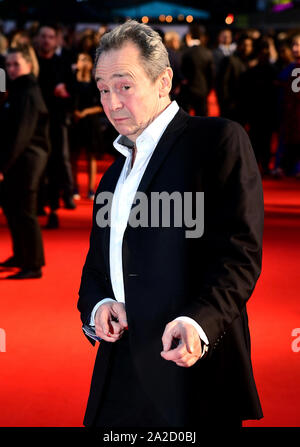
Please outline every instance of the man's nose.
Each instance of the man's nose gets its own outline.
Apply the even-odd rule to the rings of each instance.
[[[117,94],[113,92],[111,92],[110,99],[110,107],[112,111],[118,110],[122,108],[122,104]]]

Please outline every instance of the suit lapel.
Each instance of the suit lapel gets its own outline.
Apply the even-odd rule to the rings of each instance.
[[[124,156],[120,156],[116,161],[111,167],[111,171],[103,187],[104,190],[109,192],[114,193],[115,189],[126,159]],[[110,229],[110,225],[106,225],[103,230],[104,255],[104,259],[106,263],[107,271],[110,272],[109,261],[109,251]]]
[[[109,175],[105,179],[105,183],[101,189],[114,193],[115,189],[117,183],[122,170],[126,159],[123,155],[120,155],[115,162],[111,165]]]
[[[182,133],[186,126],[189,115],[180,109],[168,126],[162,136],[157,145],[147,166],[144,174],[142,178],[138,187],[137,191],[142,192],[146,192],[149,185],[155,174],[165,159],[168,153],[172,147],[176,142],[180,134]]]

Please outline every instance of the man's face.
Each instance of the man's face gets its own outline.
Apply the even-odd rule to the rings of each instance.
[[[49,27],[44,27],[42,28],[41,28],[39,33],[38,36],[38,43],[39,47],[42,52],[47,53],[54,52],[57,46],[57,36],[55,30]]]
[[[180,42],[180,37],[178,36],[174,36],[172,42],[172,46],[173,44],[172,48],[176,50],[179,50],[180,48],[181,43]]]
[[[252,53],[253,49],[253,43],[251,39],[245,39],[242,44],[242,50],[245,55],[248,56]]]
[[[232,42],[232,34],[230,30],[224,30],[220,33],[219,38],[220,45],[221,44],[226,45],[230,45]]]
[[[95,74],[96,78],[97,86],[100,92],[100,99],[107,117],[118,132],[134,141],[143,131],[156,117],[160,112],[160,76],[154,83],[148,76],[143,67],[143,62],[141,58],[140,51],[134,43],[128,42],[123,45],[120,49],[111,50],[102,54],[98,61]]]
[[[31,64],[27,61],[24,58],[21,53],[11,53],[6,56],[6,68],[8,76],[11,80],[14,80],[23,75],[28,75],[31,71]]]
[[[292,51],[294,56],[296,60],[300,59],[300,36],[293,39],[292,47]]]
[[[278,51],[279,57],[283,62],[291,62],[293,59],[293,54],[291,48],[286,46],[281,46]]]

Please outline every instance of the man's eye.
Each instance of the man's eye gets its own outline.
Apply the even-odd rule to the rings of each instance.
[[[100,89],[99,92],[100,90],[100,94],[104,94],[108,92],[108,90],[104,89]]]
[[[122,89],[127,91],[128,90],[130,89],[130,86],[126,85],[121,87],[123,88]]]

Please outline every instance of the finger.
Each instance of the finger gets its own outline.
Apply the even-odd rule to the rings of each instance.
[[[112,306],[112,309],[114,313],[114,315],[118,320],[118,321],[122,328],[127,328],[128,326],[127,317],[124,305],[123,303],[117,303]]]
[[[123,333],[124,329],[118,322],[112,321],[110,323],[111,328],[110,331],[110,335],[114,334],[116,335],[120,335],[118,334]]]
[[[173,337],[172,330],[173,326],[169,324],[166,327],[162,337],[163,349],[164,352],[166,352],[170,350],[172,343]]]
[[[119,324],[119,323],[113,321],[109,321],[108,324],[109,331],[107,332],[106,333],[103,329],[103,326],[99,325],[96,321],[95,326],[96,333],[97,332],[99,332],[99,336],[104,335],[108,336],[109,337],[118,337],[124,330]]]
[[[107,335],[110,331],[111,330],[110,323],[110,313],[108,308],[103,306],[103,308],[98,310],[95,316],[95,327],[102,331],[104,333],[103,334]]]
[[[113,334],[109,333],[105,334],[99,326],[95,326],[95,332],[97,336],[101,338],[101,339],[106,341],[113,342],[121,338],[122,334],[122,332],[117,334]]]
[[[105,335],[110,335],[114,334],[114,330],[117,329],[113,324],[112,317],[115,316],[115,312],[113,311],[112,306],[108,306],[104,305],[103,307],[98,310],[100,311],[96,313],[95,324],[99,325],[101,329]]]
[[[185,327],[182,332],[182,340],[183,342],[186,346],[187,352],[192,353],[190,354],[194,353],[195,335],[194,329],[195,328],[187,326],[189,327]]]
[[[186,349],[185,345],[179,345],[176,349],[170,350],[166,352],[164,351],[161,353],[164,359],[165,358],[167,360],[171,360],[175,362],[180,361],[190,356],[192,354],[189,354],[186,350]]]
[[[100,335],[101,340],[102,340],[112,343],[117,341],[117,339],[118,341],[120,337],[118,336],[119,337],[114,337],[103,334],[102,338]]]

